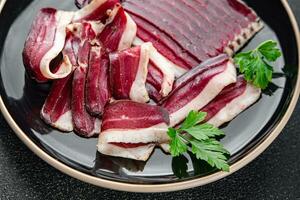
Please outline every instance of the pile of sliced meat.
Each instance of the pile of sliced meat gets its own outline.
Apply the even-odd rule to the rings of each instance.
[[[253,10],[239,0],[126,0],[121,3],[117,0],[77,0],[76,5],[82,9],[75,11],[62,11],[51,8],[41,9],[34,21],[24,47],[23,56],[24,65],[28,73],[38,82],[52,81],[52,88],[41,111],[41,118],[48,124],[60,130],[68,132],[73,131],[84,137],[91,137],[99,134],[98,150],[103,154],[140,160],[147,160],[156,145],[160,146],[168,153],[168,143],[167,128],[179,125],[191,110],[207,112],[206,122],[219,126],[231,120],[248,107],[257,101],[260,96],[261,91],[245,81],[242,76],[237,76],[235,66],[230,56],[239,49],[257,32],[263,27],[262,23]]]

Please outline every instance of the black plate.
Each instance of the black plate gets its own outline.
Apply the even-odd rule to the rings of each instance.
[[[49,89],[49,84],[37,84],[25,75],[21,54],[24,42],[30,28],[31,22],[40,8],[48,6],[68,10],[76,10],[72,0],[57,1],[49,0],[36,1],[26,0],[8,0],[5,5],[0,18],[0,25],[1,29],[0,38],[1,65],[0,72],[0,94],[5,105],[13,119],[25,134],[37,145],[48,154],[59,161],[72,168],[89,175],[120,182],[144,184],[161,183],[172,183],[203,176],[215,172],[215,170],[187,155],[173,160],[171,156],[164,154],[160,149],[156,149],[150,159],[146,162],[141,162],[105,156],[96,153],[96,147],[97,139],[84,139],[72,133],[66,134],[53,129],[44,123],[39,117],[39,112]],[[253,0],[245,1],[256,11],[266,24],[265,28],[252,39],[243,50],[252,49],[264,40],[271,39],[278,41],[284,54],[275,64],[275,77],[271,86],[264,93],[258,102],[223,128],[227,136],[221,141],[231,153],[230,163],[232,164],[245,157],[255,146],[269,135],[282,119],[293,97],[297,82],[298,66],[298,55],[297,44],[291,21],[285,9],[280,1],[272,1],[272,10],[269,1]],[[177,177],[186,177],[181,179]],[[196,166],[194,170],[193,164]]]

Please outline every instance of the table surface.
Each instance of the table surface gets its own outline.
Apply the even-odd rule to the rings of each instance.
[[[70,199],[152,199],[211,199],[281,199],[300,199],[300,117],[300,102],[299,102],[291,119],[281,134],[269,148],[261,155],[247,166],[227,178],[205,186],[178,192],[150,194],[141,194],[121,192],[104,189],[81,182],[62,173],[47,164],[31,152],[17,137],[0,114],[0,199]],[[300,22],[300,0],[289,0],[299,22]]]

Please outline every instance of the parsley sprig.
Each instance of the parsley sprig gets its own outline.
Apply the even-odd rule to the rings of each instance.
[[[171,140],[169,144],[170,144],[170,152],[173,157],[176,157],[188,151],[188,150],[195,154],[197,158],[205,161],[213,167],[215,167],[224,171],[229,171],[229,166],[227,162],[227,156],[229,153],[223,146],[220,142],[215,139],[215,137],[224,135],[224,132],[210,124],[206,123],[198,124],[204,121],[207,114],[204,112],[191,111],[185,120],[179,128],[168,128],[168,134]]]
[[[235,62],[239,67],[239,71],[244,74],[245,79],[249,82],[253,83],[257,87],[264,89],[268,86],[269,82],[271,82],[273,73],[273,67],[269,63],[275,62],[282,54],[275,41],[271,40],[267,40],[259,45],[256,49],[246,52],[242,52],[237,54],[234,58]]]

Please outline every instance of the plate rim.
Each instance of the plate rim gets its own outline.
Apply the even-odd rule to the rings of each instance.
[[[189,180],[174,183],[154,184],[140,184],[126,183],[108,180],[86,174],[66,165],[49,155],[29,138],[16,123],[8,111],[0,94],[0,109],[5,119],[14,132],[28,148],[44,161],[53,167],[66,174],[81,181],[105,188],[122,191],[146,193],[155,192],[166,192],[182,190],[205,185],[213,182],[232,174],[245,166],[257,157],[274,141],[284,128],[291,116],[297,103],[300,92],[300,34],[298,24],[293,12],[287,0],[281,0],[291,22],[295,36],[298,50],[298,73],[295,91],[287,110],[282,118],[266,138],[262,141],[250,152],[235,163],[230,166],[230,172],[222,172],[222,171],[203,177],[196,178]],[[0,14],[2,10],[7,0],[0,0]]]

